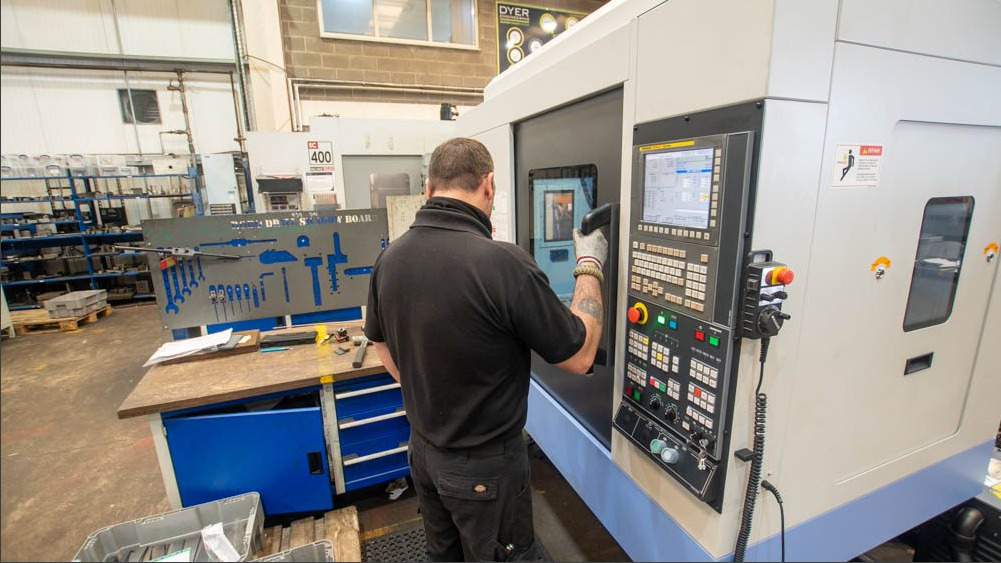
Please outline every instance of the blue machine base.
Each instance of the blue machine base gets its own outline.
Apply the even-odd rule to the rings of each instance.
[[[529,413],[525,428],[633,561],[707,561],[713,559],[701,545],[653,501],[612,462],[610,453],[538,384],[532,380],[529,393]],[[848,560],[962,502],[977,495],[981,490],[984,470],[993,450],[993,441],[988,441],[808,521],[787,530],[787,560],[792,561],[823,561]],[[779,537],[773,536],[749,547],[745,560],[777,561],[780,556]],[[719,560],[731,560],[731,554]]]

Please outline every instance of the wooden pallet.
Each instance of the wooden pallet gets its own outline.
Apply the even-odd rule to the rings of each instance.
[[[113,309],[109,306],[78,317],[53,319],[49,317],[48,312],[44,309],[39,309],[11,312],[11,317],[16,335],[23,335],[32,332],[68,332],[78,330],[80,325],[95,322],[99,319],[111,315]]]
[[[361,548],[357,507],[351,506],[329,512],[318,518],[306,518],[294,521],[288,527],[276,526],[264,529],[261,544],[261,548],[256,557],[260,558],[328,538],[333,545],[335,562],[361,562]]]

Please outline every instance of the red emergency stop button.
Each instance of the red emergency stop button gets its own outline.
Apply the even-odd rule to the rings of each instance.
[[[788,268],[784,267],[779,267],[772,271],[772,285],[788,285],[792,283],[795,277],[794,272]]]
[[[648,319],[648,313],[644,304],[637,302],[627,311],[627,316],[630,323],[642,325],[646,323]]]

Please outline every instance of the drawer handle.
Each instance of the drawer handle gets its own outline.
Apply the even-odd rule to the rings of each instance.
[[[393,389],[397,389],[402,386],[398,383],[393,383],[369,388],[341,393],[335,395],[335,399],[339,400],[376,393]]]
[[[307,452],[307,458],[310,475],[323,475],[323,468],[321,452]]]
[[[930,368],[932,364],[933,353],[929,353],[923,355],[911,358],[906,361],[904,375],[909,375],[916,372]]]
[[[343,464],[345,467],[384,457],[408,451],[408,444],[401,445],[402,446],[388,450],[358,457],[350,456],[344,459]]]
[[[348,419],[338,425],[338,429],[342,430],[390,419],[405,416],[406,412],[402,406],[394,412],[356,421],[352,419]]]

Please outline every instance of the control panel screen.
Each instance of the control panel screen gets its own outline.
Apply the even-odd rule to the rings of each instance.
[[[710,147],[690,150],[649,154],[645,156],[642,218],[643,222],[686,228],[705,229],[709,227],[713,168],[714,149]]]

